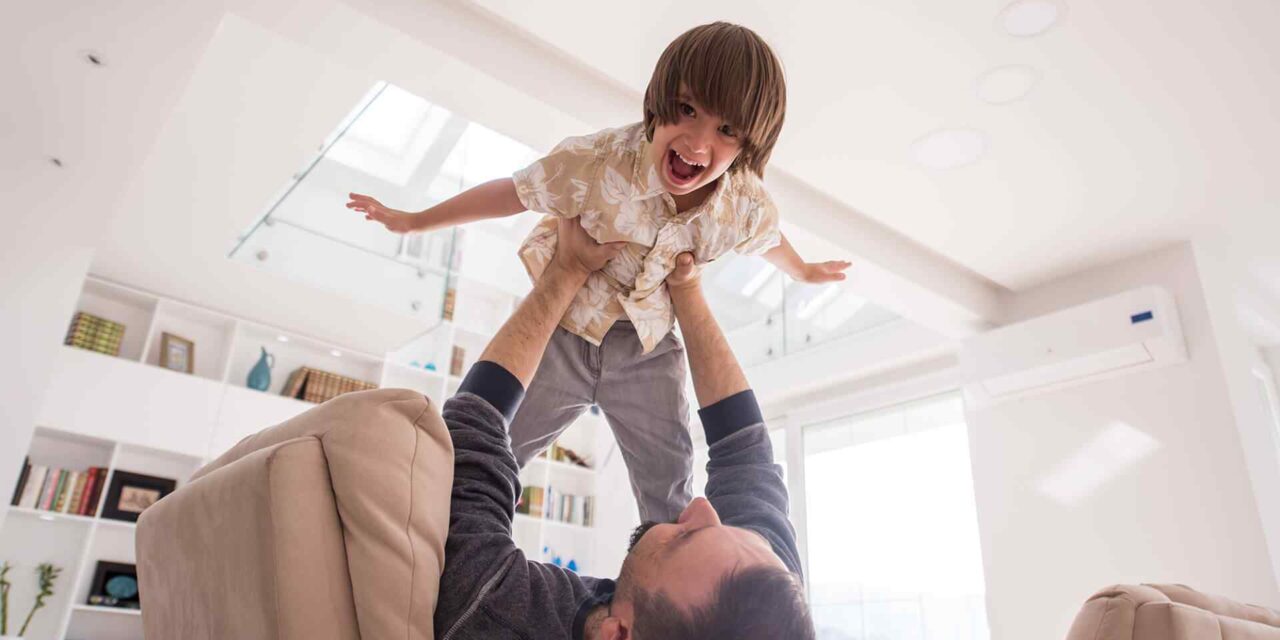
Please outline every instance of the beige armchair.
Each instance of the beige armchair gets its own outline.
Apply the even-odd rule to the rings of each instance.
[[[201,470],[190,483],[147,510],[139,520],[136,545],[145,637],[158,639],[336,639],[377,638],[431,639],[439,576],[443,566],[453,471],[453,447],[437,407],[419,394],[403,390],[380,390],[346,394],[277,426],[248,437]]]
[[[1099,591],[1087,601],[1071,627],[1067,640],[1280,640],[1280,612],[1254,605],[1241,604],[1221,597],[1201,593],[1182,585],[1116,585]]]

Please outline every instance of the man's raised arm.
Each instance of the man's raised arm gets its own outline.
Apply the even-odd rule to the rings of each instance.
[[[749,385],[737,359],[712,313],[702,293],[699,268],[695,266],[691,254],[681,254],[677,259],[676,268],[667,280],[668,287],[684,341],[699,407],[706,408],[724,399],[749,389]]]
[[[700,409],[699,414],[709,448],[707,497],[725,524],[752,530],[763,536],[790,570],[799,575],[801,570],[794,529],[788,519],[789,499],[780,468],[774,463],[772,447],[758,403],[736,358],[702,294],[699,271],[688,253],[677,256],[677,265],[667,282],[683,337]]]

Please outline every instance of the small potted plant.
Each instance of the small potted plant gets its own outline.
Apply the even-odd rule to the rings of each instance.
[[[41,563],[36,570],[38,577],[39,592],[21,627],[16,631],[16,635],[9,635],[9,599],[11,584],[8,579],[8,574],[13,567],[7,562],[0,566],[0,640],[7,640],[21,638],[27,630],[36,612],[45,606],[47,598],[54,594],[53,588],[62,569],[50,563]]]

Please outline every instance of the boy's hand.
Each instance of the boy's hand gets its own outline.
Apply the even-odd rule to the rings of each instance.
[[[625,242],[599,243],[582,228],[579,218],[558,218],[557,245],[553,263],[577,275],[585,276],[600,269],[618,254],[626,244]]]
[[[683,290],[700,288],[701,267],[696,264],[691,253],[686,252],[677,255],[675,267],[666,279],[667,287],[673,292]]]
[[[415,223],[416,215],[392,209],[387,207],[372,197],[355,193],[349,193],[350,201],[345,205],[349,208],[363,213],[366,220],[371,220],[381,223],[390,231],[401,234],[408,233],[416,230],[417,226]]]
[[[851,262],[838,260],[816,263],[804,263],[801,275],[798,280],[812,284],[819,284],[846,280],[847,275],[843,272],[851,266]]]

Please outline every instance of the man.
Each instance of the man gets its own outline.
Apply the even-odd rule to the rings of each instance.
[[[561,219],[555,257],[522,304],[502,328],[464,380],[457,395],[445,404],[443,415],[455,446],[455,472],[445,564],[435,618],[437,640],[495,639],[660,640],[703,638],[790,639],[815,637],[803,590],[794,532],[787,518],[788,496],[759,409],[743,373],[701,294],[699,275],[689,255],[682,255],[667,282],[682,331],[709,449],[707,497],[693,500],[674,523],[646,523],[637,530],[617,581],[582,577],[552,565],[528,561],[510,537],[514,506],[520,492],[517,465],[506,430],[561,317],[586,279],[619,252],[622,243],[599,245],[574,220]]]

